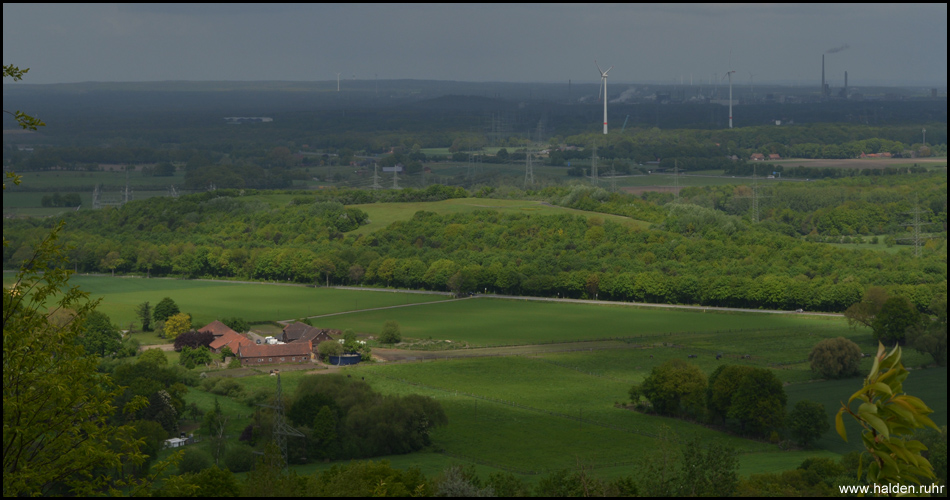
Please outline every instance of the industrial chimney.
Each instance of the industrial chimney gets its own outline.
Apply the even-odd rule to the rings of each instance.
[[[822,68],[821,87],[820,94],[822,97],[825,96],[825,56],[823,53],[822,58]]]

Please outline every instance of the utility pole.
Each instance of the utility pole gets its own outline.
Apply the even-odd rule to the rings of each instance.
[[[597,185],[598,183],[597,147],[596,143],[593,147],[593,150],[591,160],[591,178],[592,184]]]
[[[932,223],[921,222],[920,218],[921,212],[919,204],[919,199],[915,194],[915,200],[914,209],[909,212],[905,212],[906,215],[910,215],[912,219],[904,224],[912,227],[912,232],[909,237],[901,238],[899,240],[909,240],[913,242],[915,250],[915,257],[919,257],[922,238],[921,227],[924,226],[931,225]]]
[[[381,189],[381,186],[379,182],[378,169],[378,163],[374,163],[374,168],[373,183],[371,187],[372,189],[377,190]]]
[[[274,429],[273,431],[275,443],[280,450],[284,459],[284,468],[288,467],[289,459],[286,440],[287,436],[302,438],[306,437],[293,427],[286,423],[284,412],[284,407],[282,397],[282,386],[279,372],[277,375],[277,391],[274,405],[265,405],[261,404],[260,406],[274,409],[275,413],[274,418]]]
[[[674,203],[679,203],[679,192],[678,169],[678,159],[674,159]]]
[[[532,158],[532,153],[528,152],[526,155],[526,160],[525,181],[524,183],[526,188],[529,184],[534,185],[533,169]]]

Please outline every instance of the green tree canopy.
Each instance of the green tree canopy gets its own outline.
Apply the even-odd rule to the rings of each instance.
[[[176,303],[169,297],[165,297],[156,305],[153,311],[153,318],[156,322],[161,321],[165,321],[170,317],[180,312]]]
[[[31,258],[14,278],[14,287],[3,287],[3,447],[3,488],[5,496],[38,495],[47,494],[54,485],[61,484],[76,494],[91,494],[113,483],[110,471],[119,469],[124,461],[144,459],[131,427],[116,427],[109,422],[114,411],[113,400],[119,391],[107,375],[97,371],[97,358],[87,355],[80,341],[87,318],[97,303],[89,302],[86,293],[68,285],[69,272],[64,269],[63,249],[55,244],[61,223],[36,248]],[[75,320],[58,327],[49,322],[46,311],[37,309],[48,301],[55,303],[57,308],[75,310]]]
[[[88,354],[102,357],[115,354],[121,346],[121,341],[122,335],[118,327],[113,324],[108,316],[98,311],[93,311],[87,316],[83,330],[78,340]]]
[[[808,400],[803,400],[798,402],[788,416],[788,429],[797,442],[803,447],[820,438],[822,434],[829,429],[828,416],[823,404]]]
[[[921,319],[916,307],[907,299],[899,296],[888,298],[884,303],[881,309],[872,322],[872,326],[875,340],[891,345],[896,343],[904,344],[909,330],[919,325]]]
[[[782,383],[771,370],[753,367],[741,379],[736,389],[728,416],[739,420],[744,431],[761,436],[783,427],[786,411],[787,397]]]
[[[707,381],[706,377],[697,366],[678,359],[672,359],[653,369],[650,374],[639,387],[641,395],[650,401],[656,411],[661,414],[670,415],[679,414],[683,412],[697,414],[702,410]]]
[[[188,331],[192,328],[191,319],[190,315],[183,313],[178,313],[169,317],[164,324],[164,335],[166,339],[174,340],[180,335]]]
[[[816,344],[809,354],[808,358],[811,363],[811,369],[825,378],[842,378],[857,375],[862,354],[858,345],[852,341],[842,337],[831,339],[825,339]]]
[[[732,401],[741,380],[750,371],[752,367],[737,365],[721,365],[710,375],[706,397],[706,405],[709,416],[712,420],[719,420],[724,423],[732,406]]]

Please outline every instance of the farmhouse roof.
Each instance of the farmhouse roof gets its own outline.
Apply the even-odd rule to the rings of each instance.
[[[198,330],[198,331],[202,332],[207,331],[211,332],[215,337],[219,337],[229,332],[236,334],[236,332],[226,325],[219,320],[215,320],[207,325]]]
[[[217,352],[225,346],[229,346],[232,352],[236,352],[240,346],[245,344],[249,345],[254,343],[244,336],[232,331],[215,338],[209,346],[213,352]]]
[[[778,154],[770,154],[769,157],[769,159],[773,160],[777,160],[781,159],[780,155]]]
[[[764,155],[760,153],[755,153],[750,156],[750,159],[755,160],[762,160],[764,159]]]
[[[283,330],[282,340],[285,342],[291,342],[310,341],[315,344],[327,340],[334,340],[329,336],[330,330],[316,328],[301,322],[296,322],[286,326]]]
[[[313,350],[310,342],[296,342],[285,344],[241,344],[237,354],[239,358],[294,356],[309,356]]]
[[[292,342],[310,342],[314,345],[324,341],[332,341],[333,339],[325,330],[314,328],[311,329],[302,334],[298,339]]]

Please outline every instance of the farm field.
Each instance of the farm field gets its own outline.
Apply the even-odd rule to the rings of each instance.
[[[26,216],[51,216],[76,209],[72,207],[42,207],[42,196],[51,195],[56,192],[64,193],[54,189],[49,191],[16,192],[4,193],[3,209],[5,213]],[[158,196],[168,196],[168,190],[143,190],[133,189],[133,199],[140,200]],[[92,189],[79,193],[82,202],[79,210],[87,210],[92,208]],[[118,191],[108,194],[115,195]]]
[[[742,438],[682,420],[641,414],[615,406],[627,402],[630,385],[642,381],[653,368],[670,359],[685,359],[688,354],[698,354],[692,362],[708,375],[722,362],[771,368],[786,385],[790,408],[803,397],[824,403],[830,423],[839,402],[854,391],[862,378],[815,382],[806,360],[809,349],[822,338],[844,336],[857,342],[866,353],[875,350],[868,331],[849,329],[842,318],[746,313],[710,313],[565,303],[545,303],[481,298],[378,312],[360,312],[316,319],[315,325],[374,333],[387,318],[401,323],[404,337],[450,339],[475,345],[528,344],[585,340],[626,333],[634,323],[643,334],[624,341],[578,342],[576,351],[502,356],[503,349],[467,349],[425,354],[453,355],[491,350],[495,356],[447,359],[410,363],[373,363],[344,368],[341,373],[366,380],[375,390],[388,394],[423,394],[441,401],[450,423],[432,432],[435,453],[429,451],[391,458],[395,466],[417,466],[430,475],[455,462],[475,466],[480,475],[506,469],[532,483],[550,471],[586,463],[601,477],[610,478],[632,474],[638,459],[672,439],[678,443],[695,436],[705,442],[720,441],[739,450],[740,475],[793,469],[810,456],[837,457],[856,446],[858,429],[850,423],[851,443],[843,443],[832,430],[826,433],[814,450],[783,451],[769,443]],[[909,392],[922,398],[935,409],[934,421],[946,424],[946,369],[914,370],[906,385]],[[275,390],[275,378],[258,375],[236,379],[248,393]],[[284,395],[292,396],[301,379],[325,374],[324,370],[288,372],[282,375]],[[908,367],[928,363],[929,358],[906,348],[903,359]],[[310,473],[333,464],[297,466],[298,473]],[[194,395],[195,401],[202,407],[213,404],[213,397]],[[250,410],[234,401],[236,414],[249,415]],[[723,361],[714,360],[716,353],[724,353]],[[870,360],[864,360],[862,371],[869,369]]]
[[[764,162],[789,167],[801,166],[815,168],[826,168],[881,169],[888,167],[909,167],[915,165],[927,167],[947,167],[947,157],[932,157],[930,158],[865,158],[843,159],[797,159],[793,158]]]
[[[88,292],[93,299],[103,297],[98,309],[108,315],[115,323],[124,327],[131,322],[139,323],[133,311],[136,305],[148,300],[153,306],[165,297],[172,297],[183,312],[192,313],[194,325],[203,325],[221,317],[238,316],[250,321],[272,321],[365,308],[383,307],[446,300],[444,295],[311,288],[298,285],[280,285],[264,283],[232,283],[220,281],[133,278],[73,275],[69,282]],[[136,336],[144,343],[166,343],[148,335]],[[4,285],[8,287],[11,274],[4,274]]]
[[[848,330],[845,321],[838,318],[748,313],[705,312],[690,310],[664,310],[646,307],[642,308],[619,305],[596,305],[553,301],[543,302],[509,299],[495,299],[484,296],[478,298],[433,305],[425,308],[425,314],[409,310],[369,311],[318,319],[320,324],[330,328],[351,328],[358,332],[374,333],[384,321],[392,319],[400,322],[403,338],[451,340],[481,347],[489,346],[529,344],[628,337],[634,342],[662,342],[672,332],[709,332],[720,330],[783,328],[831,328],[838,332]]]
[[[394,221],[410,219],[419,210],[435,212],[441,215],[470,212],[477,210],[492,210],[504,213],[516,213],[541,215],[574,214],[589,216],[593,215],[625,225],[644,228],[649,227],[649,223],[626,217],[607,214],[595,213],[554,206],[537,201],[478,198],[463,198],[429,202],[366,204],[352,205],[352,207],[361,209],[369,214],[370,223],[355,230],[351,234],[368,234],[388,226]]]
[[[111,186],[124,186],[126,182],[126,175],[124,171],[97,171],[93,172],[77,171],[55,171],[21,172],[22,178],[21,186],[33,189],[40,189],[45,188],[51,191],[64,188],[70,191],[80,188],[88,188],[91,193],[93,185],[100,184]],[[135,189],[151,187],[153,189],[159,187],[163,189],[170,185],[181,185],[184,180],[184,171],[179,171],[173,176],[166,177],[144,176],[139,172],[132,172],[128,177],[129,184]],[[14,192],[18,189],[8,188]]]

